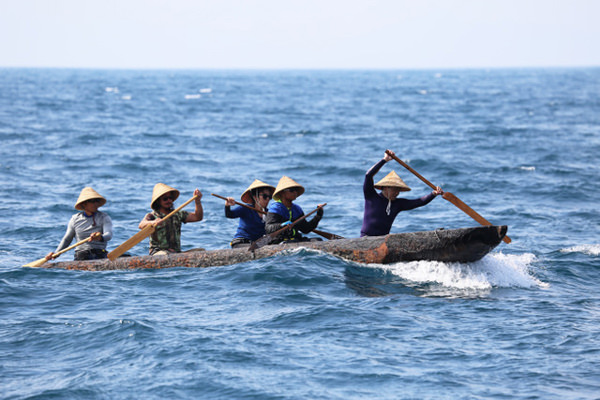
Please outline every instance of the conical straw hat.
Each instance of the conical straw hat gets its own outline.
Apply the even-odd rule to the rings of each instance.
[[[154,209],[154,203],[162,196],[167,193],[172,192],[173,192],[174,196],[174,200],[176,200],[179,196],[180,192],[178,190],[171,187],[163,183],[158,183],[154,186],[152,195],[151,208]]]
[[[75,205],[75,209],[82,211],[83,209],[83,202],[94,199],[100,199],[101,201],[99,207],[104,205],[106,203],[106,199],[98,193],[91,187],[85,187],[81,192],[77,201]]]
[[[241,200],[245,203],[251,204],[252,202],[252,193],[251,193],[254,189],[267,188],[270,190],[270,191],[272,195],[276,188],[272,186],[261,181],[257,179],[255,179],[253,183],[247,188],[241,196]]]
[[[298,197],[304,193],[305,189],[300,185],[292,179],[286,176],[282,176],[278,183],[274,193],[273,194],[273,199],[275,200],[279,200],[279,193],[286,189],[287,189],[294,187],[299,188]]]
[[[398,188],[402,191],[410,191],[411,189],[396,173],[395,171],[391,171],[391,172],[373,186],[378,189],[383,189],[383,187],[393,187]]]

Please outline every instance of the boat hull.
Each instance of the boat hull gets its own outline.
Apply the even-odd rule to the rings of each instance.
[[[205,267],[229,265],[269,257],[285,251],[301,247],[319,250],[353,262],[385,264],[407,261],[425,260],[447,262],[473,262],[482,258],[500,243],[507,230],[507,226],[482,226],[482,227],[402,233],[382,236],[315,242],[290,243],[266,246],[252,251],[245,249],[230,249],[203,251],[193,251],[162,256],[149,256],[121,257],[113,261],[107,259],[101,260],[46,263],[42,267],[77,270],[100,271],[138,269],[154,269],[180,267]]]

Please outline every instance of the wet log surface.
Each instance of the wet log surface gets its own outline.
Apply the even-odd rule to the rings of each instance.
[[[317,242],[289,243],[262,247],[252,252],[245,249],[230,249],[177,253],[166,256],[149,256],[121,257],[113,261],[108,260],[80,261],[49,263],[44,264],[43,268],[52,268],[94,271],[140,269],[146,268],[154,269],[180,267],[206,267],[236,264],[272,256],[285,251],[301,247],[319,250],[354,262],[386,264],[402,261],[426,260],[448,262],[471,262],[479,260],[497,246],[508,231],[506,226],[486,226],[483,227],[428,231],[394,234],[376,237],[368,237]]]

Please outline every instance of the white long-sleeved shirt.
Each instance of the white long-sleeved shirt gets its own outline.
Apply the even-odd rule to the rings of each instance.
[[[85,239],[95,232],[101,232],[103,241],[91,241],[82,245],[76,249],[80,251],[94,249],[106,249],[107,242],[112,238],[112,221],[108,214],[99,211],[88,217],[83,211],[72,216],[68,224],[67,230],[61,242],[55,251],[55,253],[69,246],[75,236],[78,242]]]

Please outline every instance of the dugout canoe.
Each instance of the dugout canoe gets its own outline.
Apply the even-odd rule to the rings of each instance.
[[[177,253],[166,256],[145,256],[121,257],[113,261],[108,260],[78,261],[46,263],[42,268],[97,271],[139,269],[154,269],[178,267],[207,267],[229,265],[268,257],[301,247],[318,250],[352,261],[362,263],[386,264],[404,261],[426,260],[446,262],[472,262],[481,259],[499,244],[507,232],[507,226],[483,226],[471,228],[451,229],[394,234],[384,236],[355,238],[316,242],[289,243],[265,246],[252,252],[245,249],[228,249]]]

